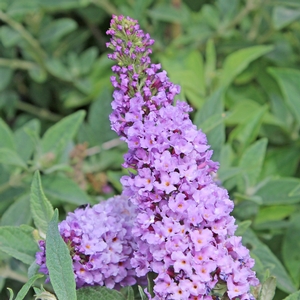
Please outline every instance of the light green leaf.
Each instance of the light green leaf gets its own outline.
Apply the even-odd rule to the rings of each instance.
[[[300,291],[298,291],[294,293],[283,299],[284,300],[300,300]]]
[[[255,194],[257,196],[261,197],[263,201],[263,205],[285,205],[299,203],[300,201],[300,195],[290,195],[291,191],[296,188],[300,184],[300,180],[296,178],[291,178],[288,177],[284,178],[280,178],[270,179],[261,184]]]
[[[0,151],[0,163],[14,166],[19,167],[23,169],[26,169],[27,167],[26,163],[23,160],[18,154],[18,153],[10,149],[6,148],[1,148]]]
[[[144,291],[142,287],[139,285],[138,288],[139,293],[142,300],[147,300],[147,296],[146,296]]]
[[[41,182],[40,174],[37,170],[34,174],[34,175],[31,187],[30,201],[31,211],[35,225],[39,230],[45,234],[46,234],[48,226],[49,223],[52,218],[53,214],[53,208],[51,204],[44,194]]]
[[[267,69],[271,75],[275,78],[279,85],[284,96],[285,100],[298,123],[300,126],[300,107],[299,103],[300,87],[299,83],[300,79],[300,71],[295,69],[286,69],[272,68]]]
[[[80,300],[96,300],[94,299],[101,300],[126,300],[123,295],[119,292],[115,290],[109,289],[105,287],[101,287],[100,286],[96,287],[85,287],[78,290],[77,291],[77,298]]]
[[[40,42],[43,44],[50,44],[58,41],[64,36],[69,33],[73,31],[77,28],[77,24],[73,19],[67,18],[61,18],[54,20],[51,22],[44,28],[40,31]]]
[[[37,274],[32,277],[26,282],[18,293],[15,299],[16,300],[23,300],[31,287],[36,280],[43,277],[45,275],[41,274]]]
[[[239,163],[239,167],[242,171],[242,175],[245,182],[244,182],[247,188],[254,187],[260,174],[264,160],[268,139],[264,138],[262,139],[257,141],[247,148],[243,154],[241,158]]]
[[[1,226],[19,226],[23,224],[28,224],[30,223],[32,218],[30,210],[29,196],[30,195],[27,194],[23,195],[7,208],[2,216],[1,221]]]
[[[297,20],[300,16],[300,11],[299,9],[289,8],[285,6],[275,6],[273,10],[272,17],[273,25],[276,30],[280,30],[281,29],[292,23],[293,21]]]
[[[0,145],[1,149],[3,147],[13,150],[17,149],[16,148],[12,131],[10,129],[7,125],[3,120],[4,119],[0,118]]]
[[[234,52],[227,56],[224,62],[221,79],[220,85],[226,87],[233,81],[233,79],[245,69],[246,69],[249,64],[256,59],[269,52],[273,49],[273,46],[258,45],[260,46],[255,46],[238,50]]]
[[[46,238],[46,263],[49,273],[50,280],[58,300],[77,300],[75,279],[73,269],[72,260],[70,255],[69,250],[66,244],[63,240],[59,232],[58,227],[58,213],[57,208],[54,212],[53,217],[49,223]]]
[[[289,216],[295,211],[296,207],[295,205],[275,205],[277,206],[272,206],[264,207],[260,208],[260,209],[255,219],[255,226],[266,222],[283,220],[285,218]]]
[[[26,225],[19,226],[21,227],[6,226],[0,227],[0,250],[17,259],[20,260],[26,264],[30,265],[35,259],[35,254],[38,250],[38,246],[33,237],[34,228]]]
[[[277,281],[277,287],[283,291],[287,293],[293,293],[296,289],[291,279],[287,273],[285,269],[279,260],[268,247],[257,238],[253,231],[249,229],[243,234],[243,244],[250,248],[252,257],[256,260],[256,264],[254,268],[256,271],[259,266],[259,275],[264,275],[265,271],[269,269],[272,276],[276,277]]]
[[[269,277],[262,285],[262,286],[258,300],[272,300],[275,294],[276,286],[276,278],[274,277]]]
[[[66,117],[48,129],[44,135],[42,139],[42,149],[43,153],[52,153],[58,156],[61,152],[73,138],[77,132],[78,129],[83,120],[85,113],[84,111],[79,111]]]
[[[300,224],[300,214],[298,212],[292,216],[290,220],[289,225],[285,233],[282,246],[282,255],[283,261],[291,276],[297,288],[299,288],[300,276],[300,255],[299,257],[300,249],[300,242],[299,238]]]
[[[86,193],[81,189],[79,187],[74,181],[66,177],[54,175],[51,174],[44,177],[43,180],[43,185],[44,191],[47,197],[52,200],[52,199],[77,205],[80,205],[90,203],[90,199]]]

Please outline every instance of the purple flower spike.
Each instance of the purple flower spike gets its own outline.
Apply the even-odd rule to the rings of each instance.
[[[136,209],[126,197],[118,196],[102,202],[92,207],[80,208],[76,209],[73,213],[69,213],[66,219],[59,224],[59,230],[62,237],[68,246],[72,257],[74,274],[77,288],[84,286],[101,285],[110,288],[118,288],[132,285],[136,283],[136,273],[130,262],[133,255],[133,250],[137,248],[131,233],[134,218],[136,217]],[[45,241],[39,241],[39,246],[41,251],[36,253],[36,261],[40,268],[39,272],[49,275],[46,265],[45,248]]]
[[[112,106],[113,111],[110,117],[112,127],[128,145],[129,150],[125,157],[124,167],[134,169],[136,172],[122,178],[124,192],[138,208],[138,214],[132,232],[138,242],[131,263],[136,270],[138,276],[143,276],[151,271],[156,273],[154,290],[155,300],[166,299],[172,300],[199,299],[221,299],[216,287],[225,286],[224,297],[231,299],[254,299],[250,292],[250,287],[259,283],[252,268],[255,261],[250,257],[248,249],[241,244],[241,238],[233,236],[236,229],[235,220],[230,214],[233,209],[233,202],[229,199],[227,191],[215,183],[213,176],[219,165],[211,160],[212,152],[209,148],[205,134],[194,125],[188,115],[192,109],[187,103],[178,101],[173,107],[174,96],[180,92],[180,87],[170,82],[166,72],[161,70],[159,65],[152,64],[149,56],[153,42],[149,35],[140,30],[137,21],[127,18],[114,16],[108,33],[112,36],[109,46],[114,52],[109,57],[117,62],[112,69],[115,74],[111,79],[114,89]]]

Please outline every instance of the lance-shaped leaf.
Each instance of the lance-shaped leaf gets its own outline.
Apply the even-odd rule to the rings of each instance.
[[[70,255],[69,250],[66,244],[63,240],[59,232],[58,227],[58,213],[57,209],[56,209],[50,222],[48,228],[46,239],[46,264],[49,271],[50,280],[58,299],[59,300],[77,300],[76,291],[76,287],[72,264],[72,260]]]
[[[47,232],[48,224],[50,221],[53,215],[53,208],[51,204],[44,194],[41,182],[40,174],[37,170],[34,175],[31,187],[31,195],[30,197],[31,211],[35,225],[41,232],[45,233]]]
[[[77,290],[77,298],[81,300],[95,300],[93,299],[102,300],[125,300],[124,296],[119,292],[115,290],[109,289],[105,287],[101,287],[99,286],[97,287],[88,287]]]

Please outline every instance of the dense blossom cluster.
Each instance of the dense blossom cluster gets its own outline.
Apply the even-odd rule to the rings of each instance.
[[[233,236],[236,228],[234,217],[230,216],[233,206],[226,190],[216,185],[212,175],[219,165],[211,160],[212,152],[207,144],[206,136],[191,121],[188,113],[192,110],[187,103],[177,101],[176,105],[172,105],[174,97],[181,89],[169,81],[166,72],[161,70],[160,65],[152,64],[149,56],[153,40],[139,28],[137,21],[121,16],[114,16],[111,22],[111,27],[107,33],[113,37],[107,46],[115,51],[109,57],[118,63],[111,69],[117,76],[112,76],[111,80],[115,90],[113,94],[113,112],[110,117],[113,129],[127,142],[129,150],[125,157],[124,167],[134,170],[130,175],[122,178],[124,192],[139,209],[132,232],[137,241],[137,247],[131,260],[131,264],[136,270],[138,276],[143,276],[151,271],[156,273],[153,299],[183,300],[188,299],[220,299],[224,296],[230,299],[250,300],[254,299],[250,292],[250,285],[257,285],[258,281],[252,268],[255,262],[249,255],[249,250],[242,245],[240,237]]]
[[[136,212],[135,206],[124,197],[118,196],[102,202],[92,207],[80,208],[76,209],[73,213],[69,213],[66,219],[59,224],[59,230],[61,235],[68,246],[72,257],[74,274],[77,288],[84,286],[97,285],[104,285],[110,288],[117,288],[132,285],[136,283],[136,274],[130,262],[134,248],[136,250],[136,244],[132,237],[131,231]],[[45,241],[39,241],[40,251],[36,255],[36,261],[40,266],[40,272],[48,275],[48,270],[46,265],[45,248]]]

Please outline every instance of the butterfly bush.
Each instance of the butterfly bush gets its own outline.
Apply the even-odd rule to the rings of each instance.
[[[136,208],[125,196],[117,196],[92,207],[78,208],[73,213],[69,213],[67,217],[59,225],[59,231],[66,244],[68,245],[72,257],[74,274],[77,288],[84,286],[100,285],[104,285],[109,288],[118,288],[132,285],[136,283],[136,274],[134,269],[130,262],[133,252],[136,248],[136,244],[131,233],[134,219],[136,215]],[[45,240],[39,241],[40,250],[36,255],[36,262],[40,267],[39,272],[49,275],[46,263]]]
[[[249,300],[255,299],[250,292],[250,287],[259,284],[253,270],[254,260],[250,257],[248,249],[242,245],[241,238],[234,235],[236,229],[235,220],[230,214],[233,209],[233,202],[229,199],[227,191],[215,183],[213,177],[218,168],[218,163],[211,161],[212,152],[209,148],[205,134],[195,126],[189,118],[189,112],[193,111],[187,103],[178,101],[173,105],[174,96],[180,93],[180,87],[169,81],[166,71],[162,70],[160,64],[152,64],[149,56],[154,40],[140,29],[137,21],[124,16],[113,16],[110,29],[106,33],[112,37],[107,46],[114,51],[108,57],[117,63],[111,69],[116,74],[110,78],[114,88],[112,105],[113,111],[110,117],[113,130],[128,144],[128,152],[124,157],[124,167],[130,171],[129,175],[121,178],[125,194],[138,209],[132,231],[137,244],[131,260],[131,266],[136,269],[137,276],[143,276],[150,272],[156,273],[153,298],[148,294],[149,298],[157,300],[162,299],[179,300],[192,299],[232,299]]]

